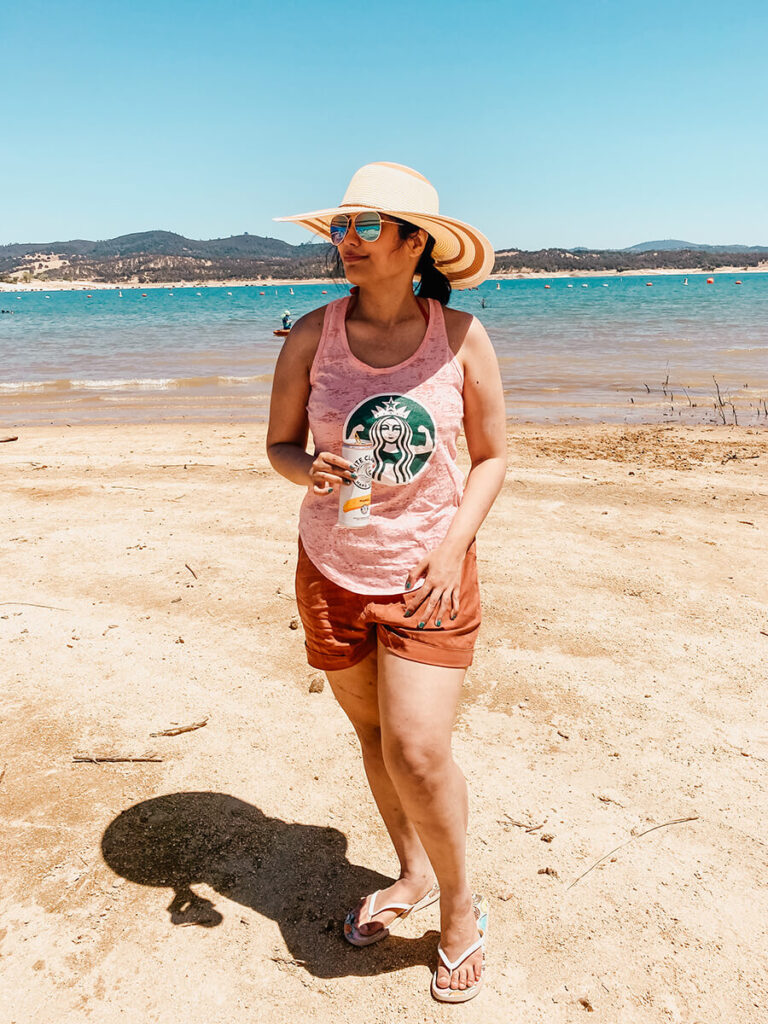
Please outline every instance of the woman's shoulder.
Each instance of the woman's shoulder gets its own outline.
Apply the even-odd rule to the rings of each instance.
[[[294,324],[291,330],[292,335],[297,332],[300,334],[308,334],[314,332],[321,333],[326,311],[334,303],[331,302],[310,311],[300,317]]]
[[[284,343],[284,350],[293,356],[306,359],[308,363],[312,362],[321,338],[326,312],[334,302],[325,305],[314,309],[301,316],[293,325]]]
[[[443,313],[449,345],[454,355],[458,355],[461,350],[469,346],[480,336],[485,336],[485,330],[479,320],[472,314],[461,310],[443,307]]]

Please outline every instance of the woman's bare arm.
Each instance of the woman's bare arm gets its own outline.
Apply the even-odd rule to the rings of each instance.
[[[270,463],[277,472],[298,485],[311,486],[316,494],[330,494],[344,480],[349,480],[349,463],[334,454],[325,452],[311,454],[306,450],[309,431],[306,408],[310,392],[310,372],[322,330],[324,307],[307,314],[298,321],[287,337],[277,361],[274,374],[267,437],[267,453]]]
[[[420,623],[426,623],[434,613],[436,625],[450,612],[453,619],[458,614],[460,595],[459,589],[462,563],[467,550],[488,513],[503,484],[506,471],[506,417],[503,391],[497,358],[484,326],[474,317],[467,330],[458,355],[464,370],[464,430],[471,462],[462,500],[444,540],[437,548],[427,554],[409,573],[405,589],[410,589],[421,576],[426,577],[423,585],[408,604],[407,616],[418,612]]]
[[[503,390],[497,357],[484,326],[474,317],[460,351],[464,369],[464,430],[471,462],[462,501],[443,544],[464,554],[488,513],[504,482],[507,461],[506,416]]]

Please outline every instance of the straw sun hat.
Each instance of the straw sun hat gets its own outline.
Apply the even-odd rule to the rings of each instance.
[[[377,162],[365,165],[354,174],[339,206],[275,219],[281,221],[298,223],[327,240],[330,238],[329,225],[335,215],[343,213],[353,215],[360,211],[376,210],[405,220],[427,231],[436,240],[432,253],[436,267],[448,278],[454,289],[464,289],[477,286],[489,276],[494,263],[494,252],[488,239],[479,231],[466,223],[440,215],[438,193],[432,184],[420,173],[403,165],[387,162]]]

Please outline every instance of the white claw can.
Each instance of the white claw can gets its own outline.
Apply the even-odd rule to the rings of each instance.
[[[342,444],[342,458],[350,462],[354,482],[341,485],[340,492],[338,522],[341,526],[355,528],[365,527],[369,523],[374,462],[372,442],[359,441]]]

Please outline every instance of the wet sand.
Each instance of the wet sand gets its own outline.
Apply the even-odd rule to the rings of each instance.
[[[264,454],[264,427],[255,423],[125,424],[4,429],[20,439],[0,445],[4,524],[0,561],[0,616],[4,886],[0,901],[3,1004],[7,1020],[209,1022],[253,1019],[415,1024],[460,1014],[463,1021],[572,1022],[589,1018],[611,1024],[690,1022],[756,1024],[766,1007],[768,746],[764,674],[768,651],[768,433],[732,426],[510,427],[508,481],[478,539],[485,621],[458,718],[454,748],[471,790],[470,862],[473,886],[489,896],[491,912],[486,991],[462,1009],[442,1009],[428,997],[437,944],[437,907],[413,918],[402,934],[363,951],[346,946],[339,932],[345,909],[390,877],[396,865],[366,785],[354,735],[317,673],[306,667],[292,590],[299,489],[272,474]],[[75,763],[77,757],[157,757],[154,761]],[[176,735],[152,734],[206,722]]]

